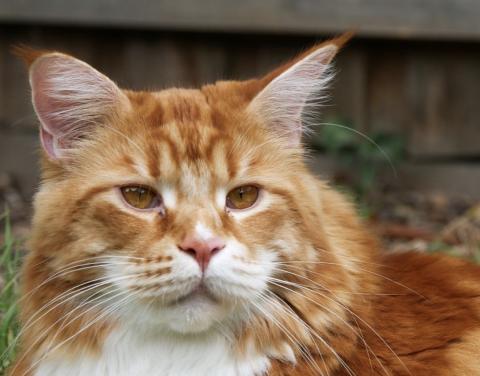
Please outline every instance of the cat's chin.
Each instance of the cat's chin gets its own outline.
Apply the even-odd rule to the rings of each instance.
[[[216,324],[226,319],[228,315],[229,311],[228,307],[216,300],[205,291],[196,291],[183,298],[169,308],[171,318],[168,323],[169,329],[175,332],[184,334],[191,333],[198,333],[208,331]]]
[[[162,331],[166,330],[178,334],[192,334],[211,331],[215,329],[215,327],[226,321],[230,321],[233,315],[233,304],[217,299],[204,288],[197,288],[186,295],[174,301],[167,304],[157,304],[146,303],[145,310],[134,309],[133,319],[145,329],[154,331],[158,330]]]

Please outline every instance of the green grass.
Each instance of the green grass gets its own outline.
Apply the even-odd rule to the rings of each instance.
[[[3,244],[0,244],[0,274],[2,281],[0,285],[1,290],[0,297],[0,316],[1,320],[0,329],[0,375],[4,374],[15,354],[14,343],[19,329],[17,319],[18,273],[20,262],[19,242],[13,238],[8,213],[0,216],[0,221],[4,223]]]
[[[427,251],[431,253],[442,253],[446,254],[450,256],[462,258],[473,263],[480,264],[480,243],[475,246],[470,246],[467,251],[459,249],[456,247],[445,243],[440,240],[429,242],[428,246]]]

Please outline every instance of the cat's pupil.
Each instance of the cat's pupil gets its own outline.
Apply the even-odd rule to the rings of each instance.
[[[158,196],[153,190],[147,187],[135,186],[129,186],[121,188],[122,195],[128,204],[137,208],[142,209],[152,208],[159,203]]]

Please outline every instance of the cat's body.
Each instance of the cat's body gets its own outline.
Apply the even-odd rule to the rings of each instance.
[[[480,268],[457,260],[413,253],[388,254],[380,252],[376,238],[358,221],[353,208],[342,196],[311,175],[304,164],[300,140],[302,115],[313,93],[329,79],[322,76],[342,41],[335,39],[260,79],[243,82],[222,82],[195,90],[172,89],[156,93],[121,91],[111,81],[82,62],[60,53],[29,54],[34,105],[41,121],[41,137],[44,148],[43,183],[36,198],[31,250],[25,264],[23,281],[21,351],[10,371],[13,376],[158,376],[409,375],[472,375],[480,372]]]
[[[344,360],[353,375],[477,375],[480,368],[480,287],[478,281],[478,268],[459,260],[412,253],[385,255],[380,262],[386,266],[380,271],[378,296],[365,296],[365,302],[374,314],[364,319],[354,318],[349,322],[361,335],[352,343],[341,343],[336,350],[346,346],[350,350]],[[276,353],[253,353],[239,359],[230,351],[232,344],[221,335],[196,336],[181,340],[177,337],[163,334],[153,335],[133,327],[126,330],[114,330],[108,338],[99,358],[83,356],[79,359],[73,360],[63,354],[57,359],[45,363],[34,375],[41,376],[102,376],[106,375],[125,376],[139,375],[160,376],[170,375],[183,376],[246,376],[266,374],[270,376],[300,376],[321,374],[313,371],[310,362],[299,360],[289,363],[289,351],[285,352],[284,361],[275,360]],[[333,375],[350,375],[343,366],[328,374]]]
[[[478,284],[478,269],[458,260],[409,253],[405,254],[386,255],[383,260],[385,267],[382,272],[380,295],[366,298],[366,304],[372,304],[371,309],[375,314],[364,323],[359,319],[350,322],[356,330],[361,331],[363,339],[357,338],[353,353],[344,359],[354,375],[476,375],[480,367],[480,331],[479,327],[480,307],[480,288]],[[291,364],[274,360],[275,353],[253,353],[239,359],[230,350],[232,344],[221,335],[195,336],[182,340],[176,336],[145,332],[134,327],[125,330],[118,329],[113,331],[107,340],[100,357],[83,357],[74,361],[65,355],[44,364],[35,375],[42,376],[102,376],[106,375],[127,376],[138,375],[161,376],[169,375],[186,376],[245,376],[267,374],[271,376],[302,376],[312,374],[311,365],[304,361],[296,361]],[[350,375],[344,368],[340,367],[337,371],[331,371],[331,375]],[[423,291],[427,296],[421,297],[419,291]],[[454,273],[455,278],[444,278]],[[463,277],[459,282],[458,275]],[[392,278],[392,282],[384,278]]]

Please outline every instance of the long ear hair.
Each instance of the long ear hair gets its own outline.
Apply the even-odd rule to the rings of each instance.
[[[265,123],[281,135],[287,137],[290,145],[295,146],[300,144],[304,127],[302,121],[312,113],[313,108],[319,105],[324,97],[324,90],[333,77],[331,66],[332,60],[342,46],[353,36],[350,32],[339,37],[317,45],[263,77],[257,83],[261,89],[248,106],[250,112],[260,116]]]
[[[40,136],[43,148],[49,158],[53,160],[59,160],[65,157],[69,150],[74,148],[77,141],[83,138],[105,118],[120,110],[129,107],[129,100],[113,81],[87,64],[71,56],[57,52],[36,50],[23,46],[15,48],[14,53],[27,63],[29,70],[29,75],[32,94],[32,101],[37,115],[40,121]]]

